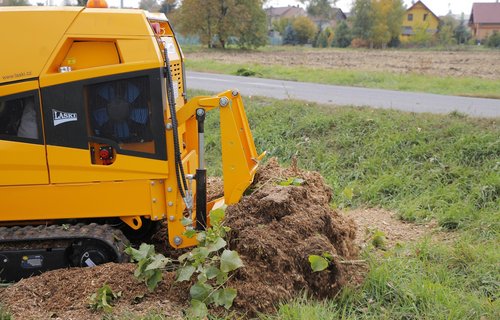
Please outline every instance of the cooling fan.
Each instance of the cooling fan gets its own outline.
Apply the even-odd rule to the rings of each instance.
[[[127,140],[131,135],[131,125],[134,123],[144,126],[148,120],[148,109],[143,107],[137,107],[137,100],[141,94],[139,90],[133,83],[125,83],[119,85],[107,84],[100,87],[96,92],[105,102],[103,107],[95,109],[93,115],[97,125],[96,132],[103,132],[105,128],[111,127],[112,135],[119,140]]]

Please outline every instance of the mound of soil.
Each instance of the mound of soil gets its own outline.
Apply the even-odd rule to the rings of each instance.
[[[237,271],[230,281],[229,286],[236,288],[239,292],[234,304],[237,310],[250,317],[259,312],[273,312],[278,303],[294,297],[303,292],[319,298],[331,298],[363,267],[348,262],[357,257],[358,249],[354,242],[356,228],[353,221],[330,209],[329,204],[332,192],[318,173],[301,171],[295,167],[281,168],[276,161],[271,159],[256,175],[252,193],[246,196],[236,205],[228,207],[226,223],[231,229],[228,240],[230,248],[239,252],[245,266]],[[32,278],[22,280],[0,292],[0,303],[13,313],[15,319],[102,319],[103,313],[88,309],[89,297],[106,283],[116,292],[122,291],[122,295],[117,301],[113,310],[114,315],[121,318],[133,315],[144,315],[153,310],[174,318],[181,318],[189,300],[187,284],[174,283],[175,273],[164,272],[164,280],[154,293],[150,293],[144,284],[136,280],[133,275],[134,265],[110,263],[92,268],[54,270]],[[327,251],[334,256],[334,261],[326,271],[313,273],[308,260],[310,254],[320,255]],[[216,197],[222,192],[220,180],[210,179],[209,196]],[[282,186],[278,183],[290,178],[300,178],[304,182],[300,185]],[[165,243],[164,234],[158,241]]]
[[[281,168],[276,161],[272,159],[256,174],[253,194],[244,197],[239,204],[228,207],[226,224],[232,229],[229,235],[229,247],[238,251],[246,266],[237,273],[231,285],[239,290],[234,306],[253,315],[257,312],[272,312],[278,303],[296,296],[302,292],[321,298],[333,298],[346,282],[356,266],[349,264],[348,260],[355,259],[359,253],[354,241],[356,230],[354,222],[332,210],[329,205],[333,193],[318,173],[298,170],[296,166],[289,168]],[[313,273],[308,258],[312,254],[320,255],[325,252],[329,252],[336,258],[326,271]],[[290,178],[298,178],[304,180],[301,185],[282,186],[278,183]]]

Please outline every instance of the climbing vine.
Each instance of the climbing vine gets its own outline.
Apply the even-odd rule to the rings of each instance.
[[[134,275],[145,283],[150,291],[154,290],[162,278],[162,274],[166,267],[176,267],[176,282],[194,281],[189,290],[190,296],[190,307],[187,311],[188,316],[195,318],[205,318],[208,314],[208,309],[213,306],[221,306],[227,309],[231,307],[237,294],[236,289],[227,287],[227,283],[231,276],[230,273],[243,266],[243,263],[237,252],[227,248],[227,243],[224,239],[230,228],[224,225],[225,208],[210,211],[209,217],[211,226],[202,232],[189,228],[194,224],[191,219],[184,218],[182,222],[188,228],[184,235],[189,238],[196,237],[198,244],[194,249],[182,255],[176,260],[169,259],[159,253],[155,253],[153,245],[143,244],[137,249],[130,247],[126,249],[126,253],[130,255],[133,261],[138,262]]]

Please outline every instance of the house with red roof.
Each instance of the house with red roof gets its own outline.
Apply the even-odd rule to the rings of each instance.
[[[286,18],[291,19],[302,16],[307,16],[306,11],[302,8],[298,6],[288,6],[286,7],[272,7],[265,9],[267,17],[268,23],[268,29],[271,30],[273,29],[273,23],[278,20]]]
[[[494,3],[473,3],[472,10],[469,21],[469,26],[472,32],[472,36],[478,41],[482,41],[489,37],[494,31],[500,32],[500,3],[498,1]]]

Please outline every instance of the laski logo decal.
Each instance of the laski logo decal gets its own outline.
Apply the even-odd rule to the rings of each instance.
[[[54,126],[60,125],[60,124],[73,121],[77,121],[78,119],[77,113],[70,113],[52,109]]]

